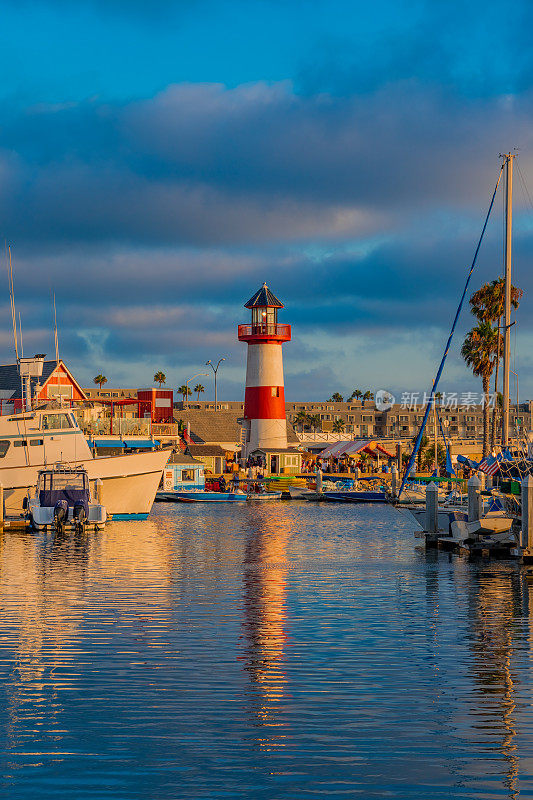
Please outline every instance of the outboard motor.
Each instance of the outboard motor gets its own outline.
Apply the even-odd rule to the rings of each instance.
[[[68,504],[66,500],[60,498],[55,505],[54,510],[54,526],[57,533],[62,533],[66,522],[68,518]]]
[[[85,506],[80,503],[74,505],[73,512],[73,519],[75,527],[76,533],[82,533],[84,529],[86,522],[86,513]]]

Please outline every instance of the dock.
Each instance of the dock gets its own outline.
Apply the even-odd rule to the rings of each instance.
[[[426,550],[435,549],[464,555],[471,559],[517,560],[527,563],[533,563],[533,476],[529,475],[522,482],[522,520],[507,516],[505,512],[483,515],[483,500],[481,492],[481,483],[475,475],[468,482],[468,498],[467,511],[455,511],[450,507],[448,518],[449,524],[447,531],[439,527],[438,487],[431,483],[426,490],[425,529],[421,531],[415,531],[415,537],[423,539]],[[439,514],[442,520],[442,508]]]

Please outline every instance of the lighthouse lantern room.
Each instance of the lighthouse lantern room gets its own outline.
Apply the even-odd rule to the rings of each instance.
[[[251,324],[238,325],[238,339],[248,344],[244,416],[243,424],[244,434],[244,458],[256,450],[265,448],[278,451],[287,450],[287,438],[282,354],[282,343],[291,340],[291,326],[277,323],[277,313],[284,307],[265,283],[244,306],[252,311]]]

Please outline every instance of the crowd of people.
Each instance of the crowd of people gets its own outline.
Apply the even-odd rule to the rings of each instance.
[[[321,458],[318,456],[302,460],[302,472],[307,473],[314,473],[319,469],[328,474],[349,474],[353,475],[389,473],[391,469],[391,464],[390,460],[382,459],[378,465],[378,460],[373,458],[363,459],[358,459],[340,456],[342,457]]]

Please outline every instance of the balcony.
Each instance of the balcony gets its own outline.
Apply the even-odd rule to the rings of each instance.
[[[270,324],[264,323],[262,324],[238,325],[238,337],[240,341],[256,342],[265,341],[275,341],[282,342],[291,340],[291,326],[286,324]]]

